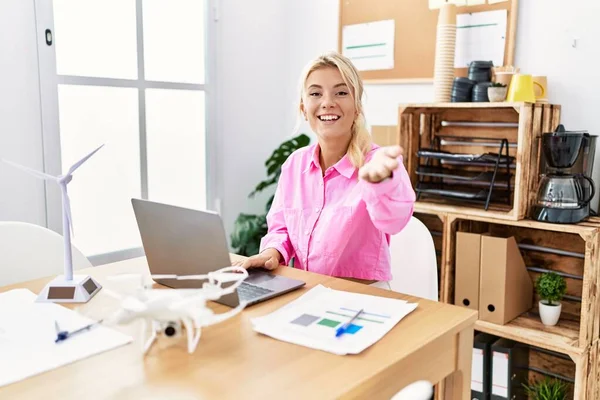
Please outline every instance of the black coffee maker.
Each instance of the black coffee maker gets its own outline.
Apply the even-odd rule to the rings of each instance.
[[[539,221],[568,224],[581,222],[590,216],[590,203],[595,193],[595,186],[591,177],[597,136],[591,136],[585,131],[566,131],[563,125],[559,125],[555,132],[543,133],[542,138],[542,149],[544,157],[544,163],[540,177],[536,204],[533,211],[533,218]]]

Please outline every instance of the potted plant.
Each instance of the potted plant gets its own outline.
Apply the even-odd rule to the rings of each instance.
[[[266,216],[271,206],[274,195],[272,195],[267,202],[264,213],[258,215],[241,213],[237,218],[234,224],[234,229],[231,235],[231,244],[237,254],[245,256],[250,256],[258,253],[261,239],[267,232],[267,227]],[[249,195],[251,199],[256,194],[272,186],[277,184],[281,171],[281,167],[291,153],[300,148],[306,146],[310,143],[310,139],[306,134],[301,134],[293,138],[282,143],[278,148],[274,150],[270,157],[266,160],[265,165],[267,169],[267,179],[261,181]]]
[[[493,82],[488,89],[488,97],[490,102],[502,102],[506,99],[507,93],[507,85],[497,82]]]
[[[566,282],[563,277],[554,272],[550,272],[541,274],[536,281],[536,290],[541,299],[539,302],[539,312],[543,324],[549,326],[556,325],[560,316],[562,306],[560,302],[566,291]]]
[[[534,382],[528,385],[523,385],[527,394],[529,399],[534,400],[563,400],[567,399],[567,385],[563,382],[555,378],[551,379],[549,377],[545,377],[543,381]]]

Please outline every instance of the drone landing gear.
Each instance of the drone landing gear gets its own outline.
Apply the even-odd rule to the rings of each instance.
[[[186,318],[182,318],[182,322],[187,332],[188,346],[188,353],[192,354],[195,350],[199,341],[201,334],[201,327],[194,327],[193,320]]]
[[[152,328],[150,336],[146,342],[142,341],[142,350],[144,355],[146,354],[156,339],[156,330],[154,326],[154,322],[152,320],[151,324],[153,325]],[[148,321],[147,320],[143,320],[142,329],[142,333],[141,337],[144,338],[146,337]]]
[[[182,318],[181,323],[177,322],[166,322],[168,323],[152,320],[144,320],[142,326],[142,337],[145,338],[148,331],[148,324],[151,325],[150,335],[147,340],[142,342],[142,350],[145,355],[155,342],[158,335],[162,335],[168,338],[178,337],[182,332],[182,324],[187,334],[187,347],[190,354],[194,352],[198,344],[201,334],[201,328],[195,326],[192,320],[187,318]]]

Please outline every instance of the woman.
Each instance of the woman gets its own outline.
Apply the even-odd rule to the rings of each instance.
[[[318,138],[318,144],[300,149],[291,154],[283,166],[272,206],[267,216],[268,232],[261,242],[261,252],[242,263],[245,268],[260,267],[275,269],[281,264],[287,265],[292,257],[297,268],[332,276],[374,281],[387,281],[391,280],[389,245],[390,236],[402,230],[412,215],[415,194],[401,159],[401,148],[397,146],[379,148],[372,143],[365,125],[362,103],[363,86],[357,70],[347,58],[337,53],[328,53],[318,58],[308,65],[302,77],[299,109]]]

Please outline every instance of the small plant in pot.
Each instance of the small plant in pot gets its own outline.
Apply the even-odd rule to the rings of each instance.
[[[536,290],[541,299],[539,303],[539,311],[542,322],[544,325],[551,326],[556,325],[559,319],[562,307],[560,301],[563,297],[566,291],[566,282],[563,277],[554,272],[550,272],[541,274],[536,281]]]
[[[563,382],[555,378],[551,379],[546,376],[543,380],[531,383],[528,385],[523,385],[529,399],[536,400],[567,400],[567,385]]]
[[[506,99],[507,93],[507,87],[505,84],[497,82],[493,82],[489,88],[488,86],[488,97],[490,102],[502,102]]]

